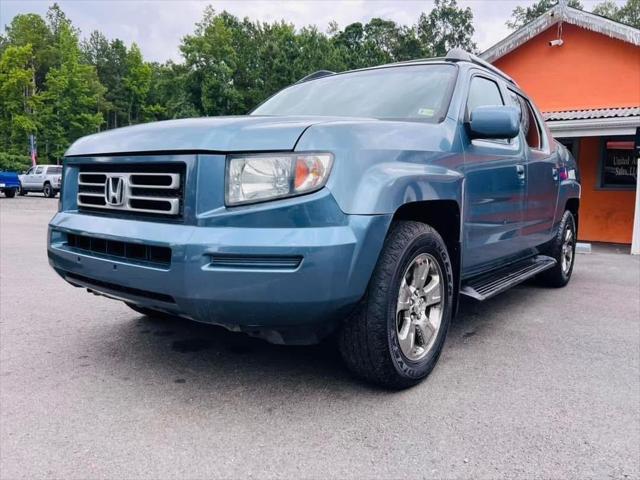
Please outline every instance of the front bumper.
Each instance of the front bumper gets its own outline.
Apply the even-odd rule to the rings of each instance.
[[[236,221],[230,226],[210,226],[160,223],[60,211],[50,222],[48,253],[50,265],[70,283],[124,301],[181,315],[197,321],[221,325],[233,330],[241,330],[276,343],[313,343],[330,331],[335,322],[347,315],[363,295],[379,254],[391,217],[387,215],[360,216],[343,214],[328,224],[298,228],[287,226],[248,226]],[[150,246],[169,247],[171,251],[170,265],[160,267],[129,259],[96,254],[69,245],[68,234],[89,236]],[[317,202],[333,202],[333,198],[327,193],[317,195]],[[278,216],[286,213],[288,208],[280,208]]]

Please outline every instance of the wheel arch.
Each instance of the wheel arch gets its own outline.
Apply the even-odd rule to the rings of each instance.
[[[401,205],[394,213],[392,221],[409,220],[418,221],[430,225],[439,233],[446,245],[450,258],[454,275],[453,315],[457,313],[461,274],[461,217],[461,209],[459,204],[456,200],[448,199],[428,200],[412,202]]]
[[[574,217],[575,225],[576,235],[578,235],[579,228],[579,214],[580,198],[568,198],[565,204],[565,209],[571,212]]]

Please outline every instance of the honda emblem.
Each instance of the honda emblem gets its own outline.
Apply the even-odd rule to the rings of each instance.
[[[125,201],[125,181],[124,177],[120,176],[109,176],[107,178],[105,192],[105,201],[107,205],[114,206],[122,206]]]

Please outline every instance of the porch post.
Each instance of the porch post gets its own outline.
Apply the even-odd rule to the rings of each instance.
[[[640,255],[640,178],[636,167],[636,188],[635,205],[633,229],[631,250],[631,254]],[[635,145],[635,149],[636,161],[640,160],[640,127],[636,128]]]

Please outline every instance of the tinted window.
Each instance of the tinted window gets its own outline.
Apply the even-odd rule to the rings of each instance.
[[[42,174],[44,170],[44,167],[37,167],[34,173],[37,174]]]
[[[62,172],[62,167],[58,166],[54,166],[56,167],[49,167],[47,170],[47,174],[51,175],[55,175],[63,173]]]
[[[398,119],[419,119],[429,121],[439,121],[445,116],[456,75],[456,67],[449,65],[435,65],[411,65],[362,71],[330,76],[294,85],[278,93],[253,111],[251,115],[312,115],[345,116]]]
[[[509,93],[514,104],[520,110],[521,128],[528,144],[530,148],[537,149],[542,149],[542,144],[541,129],[536,116],[533,111],[533,108],[527,100],[515,92],[509,91]]]
[[[504,105],[504,103],[497,83],[491,80],[477,76],[472,78],[467,103],[467,109],[470,114],[474,108],[481,106],[489,106]]]

